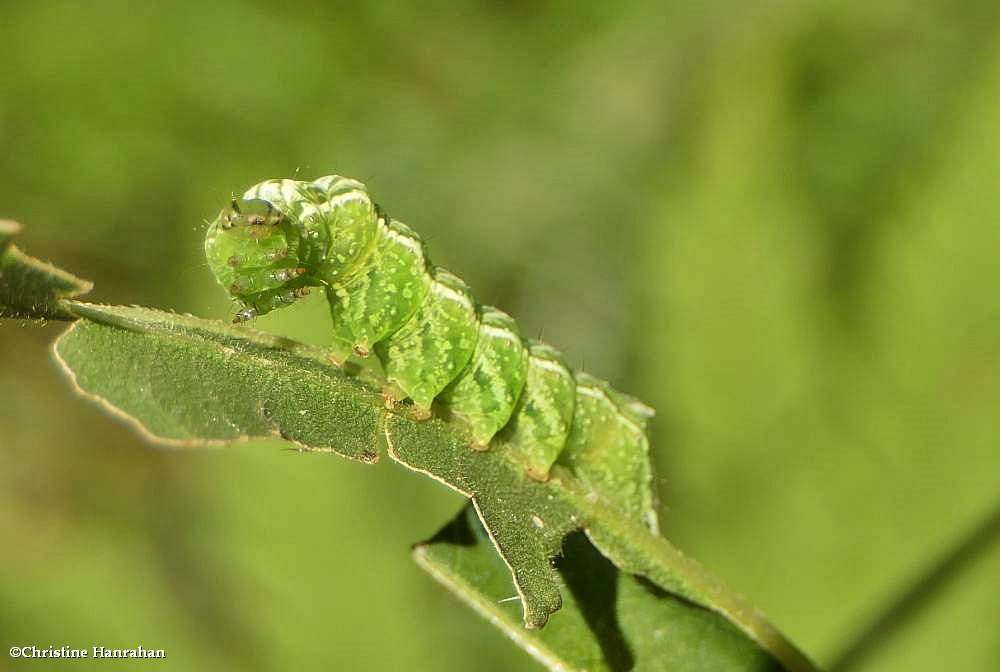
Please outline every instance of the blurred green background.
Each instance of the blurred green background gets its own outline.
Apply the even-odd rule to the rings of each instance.
[[[666,534],[754,601],[819,663],[828,665],[886,604],[1000,505],[996,412],[1000,401],[1000,5],[992,0],[767,2],[582,2],[269,3],[4,2],[0,75],[0,214],[25,223],[21,247],[97,283],[92,300],[150,305],[224,319],[233,310],[202,262],[203,225],[235,191],[268,177],[338,173],[366,180],[377,200],[428,238],[434,259],[468,279],[481,300],[502,306],[581,365],[659,408],[654,437]],[[158,449],[72,393],[51,360],[48,347],[63,326],[0,323],[0,644],[164,647],[169,659],[143,666],[180,670],[533,670],[538,666],[419,571],[409,558],[409,544],[430,536],[460,507],[460,497],[387,461],[373,467],[285,451],[275,441],[194,453]],[[1000,549],[994,544],[861,670],[1000,670]],[[260,326],[323,344],[328,322],[321,296],[260,321]],[[58,669],[36,660],[18,665],[2,654],[0,668]]]

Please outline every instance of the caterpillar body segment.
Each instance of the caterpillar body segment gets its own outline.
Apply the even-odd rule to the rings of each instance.
[[[377,223],[379,232],[372,253],[362,260],[362,269],[345,279],[326,288],[334,329],[334,338],[340,346],[362,357],[368,357],[375,345],[400,330],[424,303],[433,282],[419,236],[399,222],[379,217]]]
[[[485,449],[496,434],[509,423],[524,389],[528,371],[528,348],[521,337],[516,322],[507,314],[491,306],[480,306],[478,341],[471,361],[440,397],[443,404],[454,414],[463,418],[469,426],[472,437],[472,446],[478,449]]]
[[[574,376],[561,354],[550,346],[532,341],[529,346],[529,357],[526,384],[505,438],[525,463],[528,475],[537,480],[547,480],[550,469],[560,453],[566,446],[576,402]]]
[[[433,401],[463,370],[472,358],[479,335],[478,311],[466,284],[451,273],[439,268],[434,271],[427,297],[414,315],[395,333],[374,346],[390,383],[398,385],[413,402],[421,414],[429,416]]]
[[[547,480],[553,464],[562,464],[610,506],[656,531],[656,510],[647,429],[652,410],[594,377],[571,370],[557,349],[523,339],[514,320],[496,308],[477,304],[463,280],[430,263],[420,237],[400,222],[391,219],[374,204],[362,182],[329,175],[311,182],[271,179],[249,188],[209,225],[205,245],[208,264],[219,281],[242,306],[234,321],[244,321],[294,302],[314,287],[324,287],[333,320],[333,338],[340,348],[365,358],[374,352],[381,363],[394,396],[410,397],[420,416],[429,416],[434,406],[463,421],[474,448],[508,450],[534,480]]]
[[[643,522],[654,532],[658,531],[658,524],[647,433],[648,407],[613,390],[607,383],[585,373],[576,372],[576,405],[569,436],[564,449],[559,455],[558,462],[568,467],[588,486],[630,517]]]

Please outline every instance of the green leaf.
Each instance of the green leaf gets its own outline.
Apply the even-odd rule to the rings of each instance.
[[[148,435],[175,443],[195,444],[277,434],[308,449],[326,450],[371,463],[377,460],[376,448],[384,435],[392,458],[469,496],[503,562],[509,567],[527,628],[541,628],[563,604],[566,590],[551,561],[563,552],[563,539],[580,528],[613,564],[728,620],[746,645],[769,652],[789,670],[812,670],[808,661],[757,613],[669,543],[602,504],[566,471],[558,468],[545,484],[526,477],[524,469],[502,450],[478,451],[469,448],[469,438],[456,426],[437,419],[419,422],[408,405],[385,409],[375,375],[364,369],[339,369],[322,350],[244,328],[141,308],[112,307],[70,302],[73,311],[84,318],[57,341],[56,354],[80,389],[139,425]]]
[[[752,643],[734,625],[716,613],[666,592],[650,581],[620,571],[577,531],[566,538],[556,569],[565,599],[561,612],[542,630],[525,630],[519,621],[520,606],[511,594],[508,570],[493,551],[488,535],[469,506],[432,539],[413,548],[415,559],[424,569],[548,668],[563,670],[613,671],[626,670],[689,672],[724,670],[735,672],[760,672],[782,670],[780,663]]]
[[[155,440],[177,445],[198,445],[277,435],[313,450],[330,450],[349,458],[369,462],[376,462],[382,416],[380,395],[331,364],[322,351],[275,336],[189,317],[136,307],[113,307],[73,302],[73,311],[85,319],[73,325],[56,343],[56,355],[80,390],[136,424],[143,433]]]
[[[810,662],[757,612],[693,560],[685,556],[662,537],[652,535],[645,527],[626,518],[597,499],[565,469],[555,468],[551,479],[544,484],[525,477],[523,467],[500,451],[474,452],[440,420],[418,422],[389,415],[386,432],[391,458],[433,477],[470,496],[473,504],[501,557],[511,569],[528,628],[544,626],[547,609],[551,614],[562,605],[553,599],[563,594],[558,575],[550,561],[561,553],[564,536],[580,528],[601,553],[622,570],[644,577],[660,588],[723,615],[748,637],[783,663],[787,670],[814,670]]]
[[[10,243],[21,230],[20,224],[7,220],[0,220],[0,317],[72,320],[75,316],[62,304],[62,300],[90,292],[92,284],[46,263],[26,255]]]

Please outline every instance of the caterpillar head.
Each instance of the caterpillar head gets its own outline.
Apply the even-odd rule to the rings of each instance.
[[[263,199],[234,199],[229,206],[223,209],[210,225],[206,236],[205,247],[208,264],[216,278],[242,306],[233,321],[242,322],[293,302],[308,292],[309,277],[299,258],[300,235],[290,218]]]

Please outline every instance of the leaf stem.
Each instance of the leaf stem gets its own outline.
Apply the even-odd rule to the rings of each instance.
[[[724,616],[771,654],[790,672],[817,672],[817,667],[755,608],[740,595],[729,588],[695,559],[685,554],[663,537],[651,534],[643,527],[623,518],[616,512],[587,496],[586,492],[573,478],[563,478],[561,484],[565,490],[571,493],[576,506],[587,514],[586,532],[596,547],[622,570],[645,576],[674,593]]]
[[[966,571],[996,543],[1000,540],[1000,502],[985,518],[908,587],[904,590],[857,636],[837,655],[829,668],[829,672],[851,672],[859,668],[881,647],[913,621],[950,587],[960,574]]]

